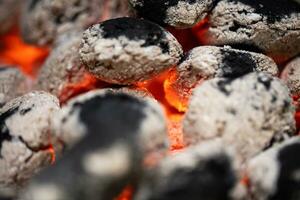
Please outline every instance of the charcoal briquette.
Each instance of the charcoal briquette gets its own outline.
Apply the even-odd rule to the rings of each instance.
[[[296,97],[300,96],[300,57],[297,57],[287,64],[283,72],[282,73],[281,77],[287,85],[290,90],[292,95]]]

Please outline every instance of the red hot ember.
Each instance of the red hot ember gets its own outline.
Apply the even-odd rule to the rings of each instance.
[[[182,52],[181,46],[173,36],[161,27],[149,21],[131,18],[119,18],[117,19],[109,20],[91,27],[84,32],[80,52],[81,59],[91,73],[100,79],[110,83],[123,84],[130,84],[150,79],[162,72],[168,69],[179,62]]]

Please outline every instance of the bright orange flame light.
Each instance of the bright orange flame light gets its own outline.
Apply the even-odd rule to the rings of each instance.
[[[7,64],[16,65],[26,74],[32,77],[36,75],[37,70],[47,57],[49,53],[49,48],[42,48],[26,44],[22,40],[20,35],[20,31],[15,26],[11,31],[4,35],[0,37],[0,63]]]
[[[132,199],[133,193],[134,190],[132,186],[127,186],[122,192],[115,200],[128,200]]]

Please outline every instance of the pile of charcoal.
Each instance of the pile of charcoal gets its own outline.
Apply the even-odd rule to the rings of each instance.
[[[300,161],[296,154],[300,152],[299,123],[297,116],[300,112],[300,0],[24,0],[2,0],[0,4],[0,34],[6,33],[18,17],[23,40],[29,44],[50,47],[51,51],[35,79],[27,77],[16,67],[4,63],[0,65],[0,199],[11,200],[116,200],[128,185],[132,188],[130,200],[300,200]],[[184,149],[171,152],[168,124],[170,120],[166,110],[170,107],[183,117],[180,123]],[[163,102],[154,94],[138,87],[162,75],[167,74],[162,86],[165,97]],[[88,88],[72,95],[67,94],[71,88],[84,84]],[[185,37],[196,47],[186,49],[178,35]],[[188,30],[194,34],[193,39],[183,33]]]

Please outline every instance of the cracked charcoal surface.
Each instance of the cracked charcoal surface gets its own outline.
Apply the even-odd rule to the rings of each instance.
[[[295,156],[300,149],[300,142],[299,137],[295,137],[280,145],[272,148],[252,159],[249,163],[247,167],[247,172],[249,177],[250,185],[250,193],[255,199],[260,200],[279,200],[283,199],[290,200],[294,200],[299,198],[300,194],[299,190],[300,186],[300,182],[298,177],[298,173],[300,168],[300,160]]]
[[[59,104],[57,99],[53,96],[44,92],[33,92],[12,100],[3,106],[0,110],[0,157],[0,186],[7,186],[23,184],[27,180],[44,166],[49,164],[51,160],[51,153],[46,149],[50,144],[50,118],[52,118],[59,109]]]
[[[38,45],[44,45],[53,44],[58,37],[64,33],[82,31],[86,28],[102,19],[113,18],[126,15],[127,9],[125,4],[123,1],[111,0],[110,1],[104,0],[92,0],[88,1],[84,0],[55,0],[51,1],[45,0],[29,0],[26,5],[23,11],[22,22],[22,35],[26,42]]]
[[[94,25],[84,32],[80,52],[81,59],[86,66],[88,70],[100,79],[110,83],[123,84],[131,84],[140,81],[146,80],[158,74],[179,62],[182,52],[181,46],[171,34],[159,26],[151,22],[132,18],[117,18],[119,19],[109,20],[99,24]]]
[[[170,89],[176,92],[178,100],[184,104],[187,104],[189,98],[192,93],[193,88],[194,88],[204,80],[215,78],[235,78],[256,71],[260,71],[268,73],[275,76],[278,74],[278,69],[276,63],[270,58],[262,54],[234,49],[228,46],[223,47],[205,46],[193,48],[187,55],[185,59],[176,67],[176,79],[170,76],[170,85],[165,89]],[[172,97],[168,102],[172,103],[175,97]]]
[[[300,48],[298,44],[300,41],[300,4],[293,1],[275,0],[276,1],[265,0],[261,1],[241,0],[225,0],[218,3],[211,13],[209,20],[210,27],[204,37],[205,43],[213,45],[222,45],[226,44],[231,45],[237,45],[241,44],[255,47],[261,49],[264,53],[283,61],[288,59],[300,53]]]
[[[29,91],[29,82],[23,74],[16,68],[12,66],[2,66],[4,65],[0,66],[0,107],[6,103],[6,102],[23,94]]]
[[[38,75],[37,82],[35,86],[38,90],[46,91],[56,96],[60,96],[62,89],[67,85],[73,83],[79,83],[85,73],[85,69],[83,65],[80,60],[80,57],[78,52],[80,47],[81,38],[81,34],[77,33],[75,34],[68,34],[64,35],[56,45],[47,59],[45,63],[41,68]]]
[[[239,78],[233,79],[216,78],[205,82],[194,90],[194,94],[191,98],[189,107],[183,123],[184,135],[184,139],[187,144],[196,144],[216,138],[221,138],[227,144],[229,144],[235,148],[241,161],[243,162],[254,156],[262,150],[269,147],[275,143],[280,142],[295,132],[295,124],[294,117],[295,109],[292,103],[287,87],[277,78],[261,72],[259,73],[252,73]]]
[[[0,34],[3,34],[8,32],[16,22],[17,18],[16,16],[19,14],[20,8],[21,0],[1,0],[0,3],[0,25],[1,23],[0,30]]]
[[[300,57],[297,57],[289,63],[287,65],[282,73],[282,78],[285,82],[289,88],[293,96],[300,96]]]
[[[222,199],[227,200],[232,199],[232,191],[237,183],[238,177],[234,161],[233,156],[220,142],[210,142],[191,148],[187,148],[184,152],[180,152],[175,155],[166,158],[161,162],[159,166],[148,171],[143,181],[138,189],[134,200],[180,200],[184,199],[195,200],[201,199],[208,200]]]
[[[141,168],[141,162],[145,152],[153,151],[157,152],[162,148],[166,150],[164,146],[166,126],[163,122],[163,111],[159,108],[158,104],[148,99],[141,99],[122,93],[116,93],[106,90],[99,90],[89,92],[70,101],[67,106],[63,108],[57,122],[58,133],[61,139],[66,142],[69,148],[64,157],[53,167],[40,174],[37,178],[33,180],[24,196],[29,200],[39,200],[42,195],[50,195],[52,200],[69,199],[104,199],[114,199],[119,193],[129,181],[133,181],[139,175]],[[57,195],[53,197],[53,190]]]
[[[187,0],[189,1],[177,0],[128,0],[138,16],[148,19],[159,24],[166,25],[170,25],[176,27],[184,28],[191,27],[206,16],[213,6],[216,0]]]

